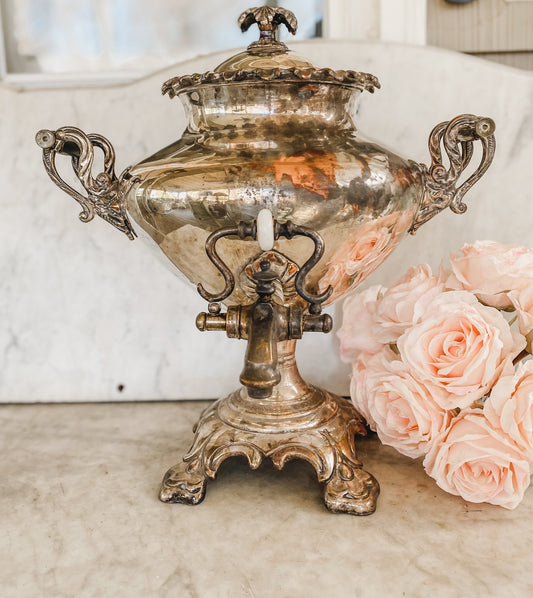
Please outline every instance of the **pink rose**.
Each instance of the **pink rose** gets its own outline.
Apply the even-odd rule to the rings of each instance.
[[[384,292],[383,296],[377,306],[375,317],[376,326],[374,331],[375,337],[384,343],[395,343],[399,337],[406,329],[420,320],[427,306],[436,295],[443,291],[444,285],[437,277],[433,275],[430,266],[426,264],[422,264],[409,269],[406,274]]]
[[[517,313],[518,323],[520,332],[528,339],[528,351],[531,351],[531,346],[533,326],[533,284],[531,284],[520,290],[514,290],[509,293],[508,296]]]
[[[340,247],[332,257],[326,273],[319,281],[319,291],[323,292],[330,285],[334,288],[331,297],[327,300],[327,304],[333,303],[337,299],[344,295],[347,291],[363,281],[390,253],[396,245],[391,243],[391,234],[389,227],[381,225],[379,220],[365,224],[357,229]]]
[[[511,329],[502,314],[496,309],[482,305],[472,294],[462,291],[450,291],[438,295],[427,307],[422,321],[407,330],[398,340],[397,345],[403,360],[415,378],[437,387],[447,394],[436,394],[435,399],[443,409],[465,408],[484,395],[506,369],[512,367],[512,359],[525,347],[525,339],[517,332]]]
[[[486,417],[493,426],[500,429],[514,442],[530,463],[533,463],[533,359],[519,365],[514,375],[504,376],[494,386],[489,397],[484,405],[484,412]]]
[[[516,450],[501,431],[493,428],[483,414],[483,410],[467,410],[453,420],[450,426],[442,436],[435,441],[423,462],[425,470],[443,490],[475,503],[486,502],[512,510],[519,504],[530,481],[530,465]]]
[[[352,366],[352,370],[350,388],[350,395],[353,403],[358,412],[362,415],[371,429],[376,431],[376,425],[370,413],[369,406],[369,402],[372,398],[371,393],[371,389],[374,383],[372,376],[373,368],[371,367],[372,363],[376,357],[376,353],[361,353]],[[382,347],[384,351],[392,351],[387,347]]]
[[[533,282],[533,250],[519,246],[505,245],[490,241],[478,241],[472,245],[466,244],[460,249],[464,256],[450,255],[453,273],[448,282],[450,288],[470,290],[485,304],[501,309],[510,308],[512,304],[507,293],[512,290],[521,290]]]
[[[372,331],[374,323],[373,319],[376,308],[377,301],[384,289],[381,285],[376,285],[363,292],[354,294],[346,299],[343,305],[343,319],[341,327],[336,334],[340,340],[340,351],[342,361],[350,363],[356,360],[360,352],[375,353],[383,347],[383,343],[378,342],[374,337]]]
[[[438,406],[433,398],[435,391],[413,378],[403,362],[390,350],[385,350],[355,364],[352,380],[353,401],[356,406],[363,405],[363,409],[383,444],[391,446],[399,452],[412,458],[426,454],[432,441],[450,421],[450,414]]]

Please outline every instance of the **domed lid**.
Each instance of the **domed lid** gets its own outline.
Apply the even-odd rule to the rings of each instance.
[[[249,9],[240,15],[238,23],[244,33],[254,22],[259,26],[260,34],[259,40],[253,43],[244,51],[233,56],[222,63],[212,71],[201,74],[186,75],[173,78],[164,83],[162,89],[163,93],[173,97],[185,90],[202,85],[222,84],[233,82],[262,81],[309,81],[347,86],[372,92],[381,85],[374,75],[348,70],[334,70],[327,68],[317,68],[309,60],[294,53],[282,42],[276,39],[276,30],[280,24],[284,24],[293,35],[297,29],[297,21],[295,15],[290,11],[280,7],[263,6]]]

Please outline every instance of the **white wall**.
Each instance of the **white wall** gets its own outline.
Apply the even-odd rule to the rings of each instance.
[[[324,36],[330,39],[351,39],[361,41],[374,41],[395,42],[424,45],[426,41],[427,21],[427,0],[325,0],[324,13]]]
[[[222,333],[198,333],[194,324],[196,314],[206,305],[196,292],[164,269],[140,241],[132,243],[101,220],[82,225],[77,219],[78,205],[50,182],[42,166],[40,152],[33,140],[36,130],[69,124],[106,135],[117,148],[118,171],[177,138],[185,124],[180,102],[160,96],[160,83],[170,76],[210,69],[232,52],[180,64],[127,87],[19,92],[0,86],[0,166],[3,184],[0,226],[0,356],[0,401],[162,399],[216,397],[236,387],[246,343],[226,338]],[[497,123],[497,153],[493,166],[466,198],[470,208],[464,216],[444,213],[423,227],[415,237],[407,239],[372,279],[387,283],[399,275],[410,265],[425,259],[435,267],[441,259],[464,242],[482,238],[533,245],[533,196],[530,180],[533,157],[533,75],[443,50],[411,46],[318,41],[298,43],[296,49],[322,66],[359,69],[379,75],[383,89],[363,98],[359,116],[360,129],[416,160],[428,161],[427,138],[433,125],[464,112],[492,116]],[[310,380],[346,394],[348,390],[348,370],[339,364],[335,337],[308,333],[299,352],[301,369]]]

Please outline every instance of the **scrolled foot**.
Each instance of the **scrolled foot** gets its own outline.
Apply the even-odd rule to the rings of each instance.
[[[360,468],[343,463],[335,471],[333,475],[326,485],[324,498],[326,506],[330,511],[337,513],[345,513],[357,515],[371,515],[376,509],[377,498],[379,494],[379,485],[377,481],[371,474]]]
[[[183,503],[193,505],[197,505],[204,499],[206,490],[207,481],[204,475],[189,471],[187,463],[183,462],[171,468],[165,475],[161,487],[159,497],[161,501],[168,503]]]

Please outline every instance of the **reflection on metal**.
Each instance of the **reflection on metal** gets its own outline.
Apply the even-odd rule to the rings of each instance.
[[[48,173],[55,182],[80,203],[84,222],[97,214],[133,238],[129,216],[209,303],[208,311],[197,316],[200,330],[217,330],[248,342],[240,389],[211,408],[199,422],[194,443],[184,462],[166,475],[161,492],[162,501],[198,503],[204,495],[206,479],[213,477],[222,459],[244,453],[254,468],[267,456],[280,468],[288,458],[299,457],[312,462],[326,487],[325,502],[332,510],[363,514],[374,511],[378,483],[361,469],[353,444],[353,433],[365,433],[361,418],[348,402],[303,382],[294,363],[295,342],[306,331],[330,331],[331,317],[321,314],[322,305],[331,304],[356,287],[388,257],[408,231],[413,232],[445,206],[464,213],[463,196],[488,168],[494,154],[493,121],[467,114],[437,126],[430,136],[431,167],[403,158],[368,139],[357,130],[353,118],[359,94],[380,86],[373,74],[321,69],[276,42],[273,30],[282,22],[294,29],[297,23],[288,11],[263,7],[245,12],[242,25],[259,22],[262,40],[207,73],[181,76],[164,83],[163,91],[182,100],[189,122],[182,137],[126,171],[118,181],[113,172],[114,152],[105,138],[68,127],[37,135]],[[54,163],[56,152],[71,155],[74,170],[89,196],[76,192],[59,177]],[[461,185],[457,182],[472,156],[474,140],[480,142],[484,153],[477,171]],[[258,245],[256,218],[266,209],[275,245],[261,233],[264,249]],[[94,145],[104,151],[104,172],[92,179]],[[441,143],[451,165],[443,166]]]

